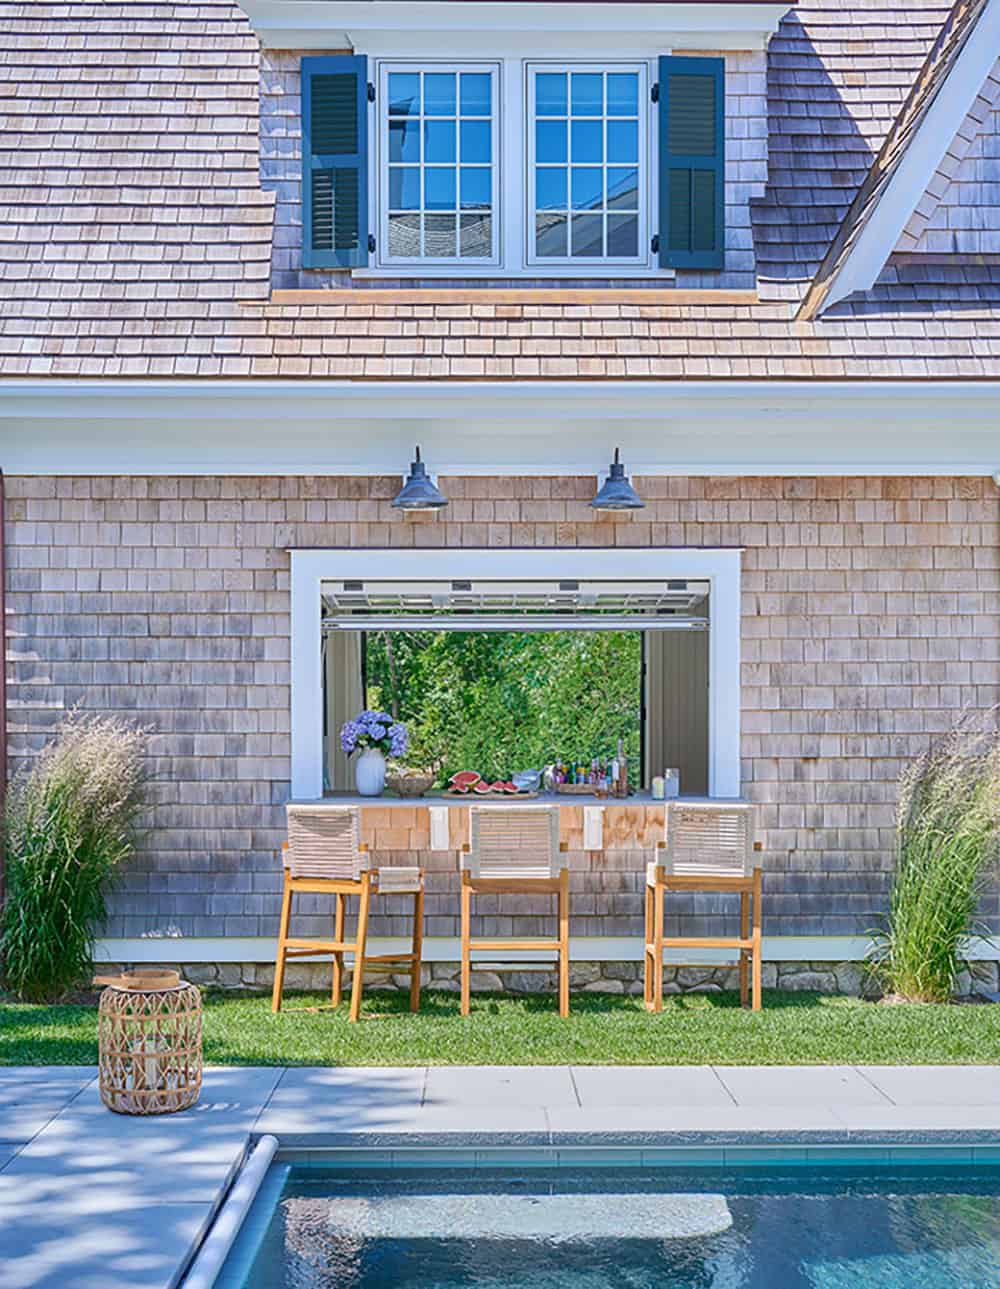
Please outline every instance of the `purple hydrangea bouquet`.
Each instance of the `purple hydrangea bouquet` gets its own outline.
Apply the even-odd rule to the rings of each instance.
[[[377,796],[381,794],[385,781],[385,757],[402,758],[408,750],[409,738],[405,725],[394,721],[388,713],[366,709],[342,726],[340,734],[341,747],[349,757],[356,751],[360,752],[354,769],[358,793],[364,796]]]
[[[388,713],[371,710],[365,710],[342,726],[340,737],[342,749],[349,756],[359,749],[375,749],[396,759],[405,755],[409,745],[408,733],[404,724],[394,721]]]

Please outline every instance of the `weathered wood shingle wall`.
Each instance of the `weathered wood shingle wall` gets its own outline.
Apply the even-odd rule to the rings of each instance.
[[[272,935],[276,926],[280,844],[289,771],[289,546],[522,546],[545,547],[743,545],[743,771],[745,791],[761,804],[770,934],[864,934],[882,908],[892,833],[894,782],[901,765],[964,707],[985,708],[1000,701],[1000,491],[986,479],[647,478],[637,482],[649,505],[639,514],[612,521],[589,510],[593,479],[445,479],[451,504],[443,516],[402,518],[388,507],[396,478],[20,478],[7,479],[8,500],[10,745],[16,759],[38,747],[67,708],[125,712],[152,726],[158,779],[152,831],[115,902],[109,934]],[[575,935],[623,935],[639,931],[641,854],[574,856]],[[433,854],[429,933],[454,934],[457,911],[455,857]],[[681,907],[688,930],[708,927],[712,904],[699,896]],[[987,912],[1000,927],[1000,900],[992,898]]]

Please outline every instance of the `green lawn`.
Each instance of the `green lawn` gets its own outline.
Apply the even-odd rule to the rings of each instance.
[[[368,993],[361,1024],[349,1026],[345,1009],[306,1010],[326,1001],[318,995],[287,995],[284,1011],[274,1018],[267,997],[205,995],[204,1054],[209,1064],[396,1065],[437,1064],[641,1064],[1000,1063],[1000,1005],[884,1006],[847,998],[765,991],[763,1012],[756,1015],[738,1008],[736,994],[692,995],[668,998],[661,1016],[645,1014],[640,998],[576,993],[569,1021],[561,1021],[549,996],[474,995],[472,1017],[461,1019],[455,994],[427,991],[419,1015],[408,1014],[403,994]],[[32,1006],[0,1000],[0,1064],[96,1064],[96,1007],[80,1005]]]

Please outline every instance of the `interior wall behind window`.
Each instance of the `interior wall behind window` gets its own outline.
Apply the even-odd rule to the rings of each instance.
[[[686,795],[707,795],[709,754],[709,635],[707,631],[649,631],[646,635],[646,772],[647,780],[671,766],[680,770],[680,791]]]
[[[364,680],[362,666],[362,633],[351,631],[336,631],[325,635],[323,644],[326,714],[325,778],[328,790],[349,791],[354,789],[353,767],[341,748],[339,734],[342,724],[362,710],[364,703]]]

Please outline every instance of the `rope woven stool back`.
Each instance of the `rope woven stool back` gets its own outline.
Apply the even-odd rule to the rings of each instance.
[[[355,807],[287,805],[288,845],[285,862],[291,877],[357,881],[367,865],[368,856],[360,851],[359,842],[360,829],[359,810]]]
[[[499,809],[472,807],[470,811],[471,835],[471,850],[468,859],[468,868],[475,879],[534,878],[551,878],[557,874],[559,867],[560,815],[558,807],[513,806]]]
[[[666,846],[664,868],[668,876],[692,876],[743,877],[751,874],[753,866],[753,807],[749,805],[693,805],[670,803],[665,810]]]

